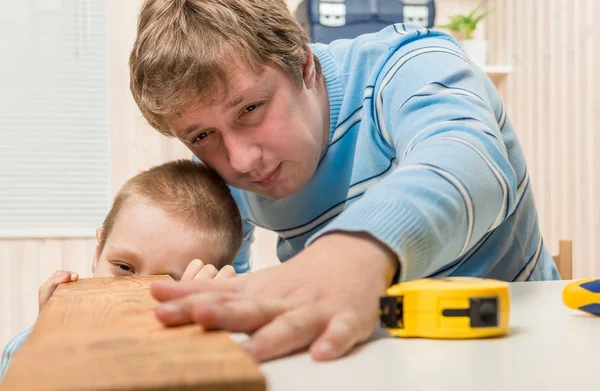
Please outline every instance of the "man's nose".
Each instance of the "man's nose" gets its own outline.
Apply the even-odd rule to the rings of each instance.
[[[259,146],[238,134],[239,135],[233,135],[224,140],[226,147],[230,164],[233,170],[241,174],[245,174],[251,171],[255,167],[261,156],[261,152]]]

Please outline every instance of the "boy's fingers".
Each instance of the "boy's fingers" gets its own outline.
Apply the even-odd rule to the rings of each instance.
[[[236,276],[236,272],[233,266],[229,265],[226,265],[219,271],[215,278],[216,279],[225,279],[232,278]]]
[[[187,280],[192,280],[200,270],[204,267],[204,263],[199,259],[193,259],[187,267],[181,279],[182,281]]]
[[[48,280],[40,287],[39,291],[40,297],[41,297],[47,294],[51,295],[54,290],[59,283],[71,281],[72,274],[78,275],[76,273],[72,273],[67,271],[59,271],[54,272]]]
[[[194,276],[193,280],[208,280],[212,279],[217,275],[218,271],[213,264],[207,264]]]
[[[76,281],[80,276],[76,273],[66,271],[57,270],[53,274],[39,289],[39,309],[41,310],[46,303],[54,292],[58,284],[67,282]]]

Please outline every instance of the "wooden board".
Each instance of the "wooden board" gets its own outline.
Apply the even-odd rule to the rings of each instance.
[[[165,327],[155,317],[153,311],[157,304],[150,294],[150,283],[159,280],[170,280],[170,276],[150,276],[145,277],[93,278],[60,285],[41,313],[28,339],[15,356],[0,386],[2,390],[46,391],[51,390],[77,391],[94,390],[205,390],[234,391],[238,390],[261,391],[266,389],[265,380],[255,361],[224,332],[204,332],[200,326]]]

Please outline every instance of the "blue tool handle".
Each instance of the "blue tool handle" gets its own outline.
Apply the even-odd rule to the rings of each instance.
[[[580,280],[569,283],[564,289],[563,294],[563,300],[569,308],[576,309],[598,316],[600,316],[600,278],[587,278],[589,279]]]
[[[595,279],[584,283],[580,285],[582,288],[594,294],[595,298],[595,302],[590,303],[580,307],[581,310],[590,313],[600,316],[600,279]],[[593,298],[592,296],[589,297]]]

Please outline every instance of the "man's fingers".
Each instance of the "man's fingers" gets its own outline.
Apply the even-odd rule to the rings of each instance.
[[[324,312],[319,310],[316,306],[306,306],[286,313],[276,318],[271,322],[254,333],[249,340],[243,342],[242,345],[257,361],[265,361],[289,354],[305,348],[321,334],[325,328],[327,318]]]
[[[236,276],[236,272],[233,266],[229,265],[226,265],[219,271],[215,278],[216,279],[227,279],[232,278]]]
[[[173,282],[171,281],[158,281],[151,284],[150,290],[153,297],[160,301],[168,301],[177,299],[192,294],[207,292],[234,292],[236,291],[234,283],[238,282],[238,279],[227,279],[223,280],[194,280]]]
[[[235,294],[218,292],[216,293],[190,294],[187,296],[160,304],[155,311],[157,318],[166,325],[171,326],[176,326],[193,323],[194,321],[192,314],[195,308],[199,306],[221,306],[231,298],[229,297]]]
[[[220,304],[206,300],[199,299],[195,302],[192,311],[192,317],[195,323],[199,324],[208,329],[217,329],[226,330],[230,332],[237,332],[252,333],[270,322],[286,310],[285,304],[281,301],[269,300],[250,300],[244,297],[238,295],[234,299],[231,295],[228,300]]]
[[[342,313],[335,316],[329,323],[324,333],[311,345],[310,352],[313,358],[318,361],[332,360],[340,357],[344,355],[359,341],[368,337],[367,333],[362,331],[367,329],[361,325],[358,317],[353,313]]]
[[[192,280],[200,270],[204,267],[204,263],[200,260],[199,259],[195,259],[190,262],[181,278],[181,281],[188,280]]]
[[[185,324],[196,323],[207,329],[221,329],[233,332],[243,332],[250,333],[268,323],[285,310],[284,304],[274,301],[251,301],[237,293],[206,293],[191,295],[159,305],[156,311],[156,315],[160,321],[169,326],[177,326]]]
[[[213,264],[206,264],[193,278],[193,279],[198,280],[208,280],[212,279],[217,275],[218,271]]]

